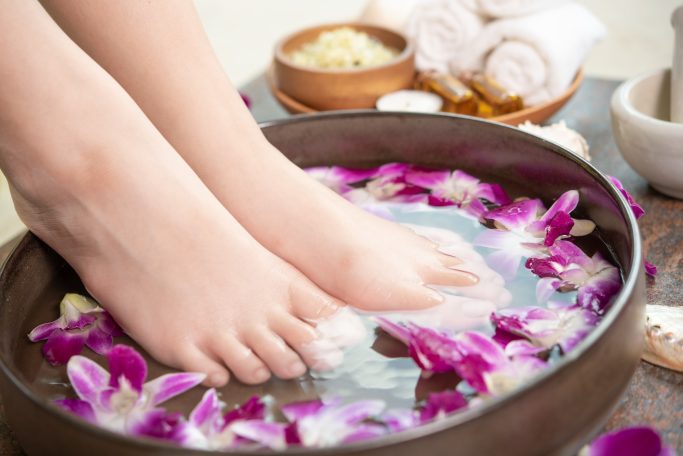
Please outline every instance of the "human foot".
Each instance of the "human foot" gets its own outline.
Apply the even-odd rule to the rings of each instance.
[[[319,289],[294,268],[266,250],[237,223],[146,118],[124,91],[61,32],[36,2],[15,2],[7,18],[0,17],[1,30],[15,39],[0,41],[2,83],[0,87],[0,163],[10,182],[15,205],[25,224],[72,265],[92,294],[152,356],[176,368],[207,373],[209,385],[223,385],[228,379],[227,366],[235,376],[247,383],[264,382],[272,372],[285,379],[300,375],[306,370],[302,361],[317,363],[303,347],[317,337],[313,321],[333,313],[341,304]]]
[[[460,258],[437,250],[437,244],[415,234],[409,229],[369,214],[353,205],[308,176],[273,148],[268,146],[261,149],[250,150],[250,156],[237,159],[239,166],[234,166],[219,189],[212,189],[224,204],[260,243],[295,266],[315,283],[332,295],[360,309],[376,311],[426,308],[443,302],[443,296],[425,285],[462,286],[474,285],[478,280],[475,274],[459,270]],[[244,191],[247,187],[252,194],[252,198],[245,198]]]

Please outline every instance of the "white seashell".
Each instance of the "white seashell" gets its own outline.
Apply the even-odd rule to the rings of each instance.
[[[641,359],[656,365],[683,372],[683,307],[676,307],[657,305],[646,305],[646,333],[645,337],[646,347]]]

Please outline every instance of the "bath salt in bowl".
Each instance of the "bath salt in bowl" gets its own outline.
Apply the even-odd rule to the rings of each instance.
[[[225,437],[261,440],[269,449],[232,445],[229,454],[337,454],[341,455],[484,454],[529,455],[574,454],[601,428],[622,394],[638,362],[643,344],[644,280],[639,233],[631,208],[617,188],[591,165],[561,147],[524,132],[495,123],[449,115],[363,111],[300,117],[263,125],[265,136],[293,161],[344,192],[345,196],[380,215],[406,224],[443,247],[443,252],[463,252],[465,263],[486,272],[485,264],[514,266],[491,273],[478,272],[484,285],[459,293],[444,289],[456,312],[417,316],[385,316],[365,321],[368,330],[345,323],[364,344],[365,358],[353,346],[333,373],[312,373],[293,381],[272,380],[261,386],[247,386],[235,381],[215,392],[197,386],[178,396],[160,392],[158,378],[170,369],[134,353],[135,343],[122,337],[96,304],[69,294],[58,318],[58,304],[66,293],[86,294],[77,276],[58,255],[29,233],[7,261],[0,277],[0,389],[8,421],[27,454],[100,454],[104,455],[207,454],[205,449],[183,448],[171,443],[188,437],[169,433],[179,421],[176,411],[186,415],[198,405],[225,404],[223,421],[238,420]],[[107,377],[124,355],[140,368],[133,400],[156,391],[156,401],[171,413],[134,427],[127,436],[120,433],[114,420],[104,428],[57,407],[55,399],[75,410],[86,405],[76,401],[63,366],[53,366],[43,358],[44,345],[28,340],[56,339],[69,331],[69,321],[82,321],[90,332],[116,336],[111,353],[83,339],[80,355],[69,359],[68,370],[89,369]],[[389,190],[421,205],[392,207],[376,203]],[[536,308],[536,300],[561,301],[566,289],[578,283],[577,307],[560,302]],[[542,276],[537,294],[520,295],[520,277]],[[466,239],[478,238],[482,229],[497,234],[474,248],[466,249]],[[531,260],[537,247],[573,260],[566,264],[549,255]],[[349,335],[328,321],[328,337],[340,341]],[[184,389],[195,385],[200,377],[187,374]],[[491,306],[471,306],[475,299],[487,301]],[[570,227],[584,227],[590,219],[595,225],[579,232]],[[189,419],[196,425],[201,414],[195,411]],[[295,434],[285,421],[297,422]],[[598,274],[606,285],[594,286]],[[492,336],[492,323],[502,332]],[[275,421],[261,422],[273,412]],[[612,299],[602,299],[608,288]]]

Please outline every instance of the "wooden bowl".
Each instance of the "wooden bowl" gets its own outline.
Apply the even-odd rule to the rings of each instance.
[[[485,119],[515,126],[527,121],[539,124],[549,118],[563,106],[564,106],[575,93],[583,80],[583,70],[579,69],[570,87],[561,95],[553,99],[541,104],[504,115]],[[313,113],[320,111],[296,99],[278,88],[274,80],[273,69],[270,69],[267,75],[270,88],[279,103],[291,114]]]
[[[414,48],[406,38],[400,34],[384,28],[360,23],[345,23],[318,26],[300,31],[281,40],[276,46],[273,67],[273,84],[277,89],[314,110],[327,110],[373,108],[378,97],[386,93],[411,87],[415,73],[414,60]],[[361,68],[343,69],[322,69],[298,65],[289,58],[290,54],[305,44],[313,41],[323,32],[344,26],[348,26],[358,31],[364,32],[380,41],[385,45],[401,51],[398,56],[385,64]]]

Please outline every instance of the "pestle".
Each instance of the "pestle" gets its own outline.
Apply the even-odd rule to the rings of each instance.
[[[671,103],[670,101],[671,110],[670,117],[672,122],[683,123],[683,6],[678,6],[671,15],[671,22],[675,32],[675,39],[674,50],[671,74]]]

